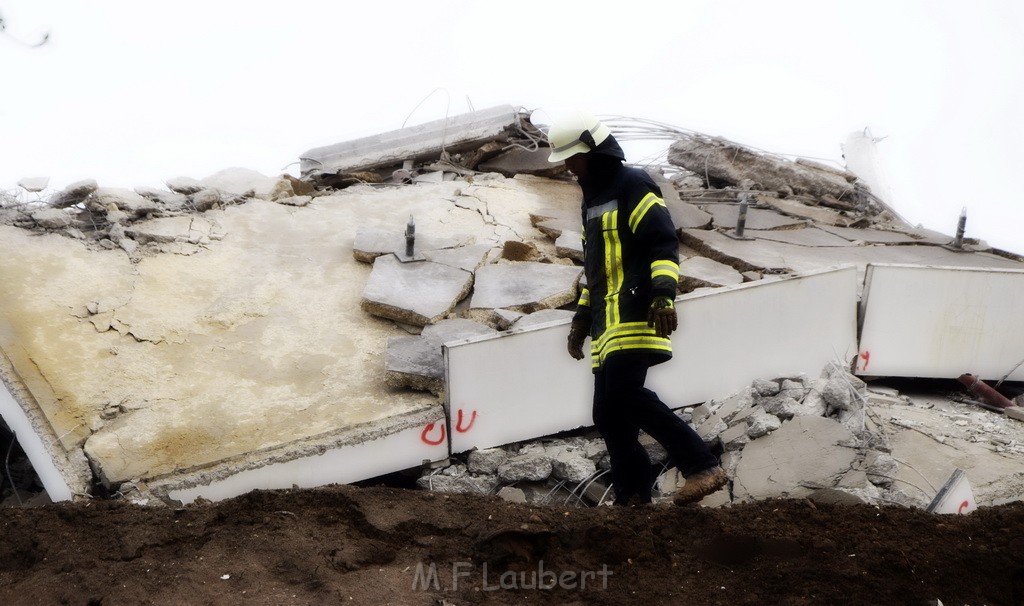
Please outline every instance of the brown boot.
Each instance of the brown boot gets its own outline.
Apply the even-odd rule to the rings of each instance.
[[[728,479],[726,472],[721,466],[715,466],[687,477],[683,486],[676,491],[673,500],[676,505],[684,505],[697,502],[721,488],[727,483]]]

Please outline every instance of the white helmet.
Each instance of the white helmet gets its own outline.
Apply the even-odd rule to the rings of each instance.
[[[582,112],[578,112],[558,119],[550,128],[548,134],[548,139],[552,150],[548,158],[549,162],[560,162],[574,155],[589,152],[606,140],[612,134],[608,127],[593,116]]]

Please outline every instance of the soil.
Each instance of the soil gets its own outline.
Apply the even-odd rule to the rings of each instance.
[[[1024,503],[980,509],[966,516],[942,516],[911,509],[816,504],[805,500],[774,500],[721,509],[663,506],[576,508],[511,504],[494,497],[438,494],[398,488],[339,486],[313,490],[257,491],[230,500],[181,508],[145,507],[112,500],[0,509],[0,604],[389,604],[442,606],[468,604],[927,604],[1024,604]]]

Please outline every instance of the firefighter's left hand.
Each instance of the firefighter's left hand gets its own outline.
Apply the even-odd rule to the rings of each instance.
[[[674,304],[673,300],[667,297],[656,297],[652,303],[648,313],[648,326],[655,328],[656,335],[663,338],[667,338],[676,330],[678,323],[677,313],[674,308]]]

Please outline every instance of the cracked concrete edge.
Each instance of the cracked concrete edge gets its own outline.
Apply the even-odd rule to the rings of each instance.
[[[388,418],[359,424],[328,435],[300,440],[281,446],[261,451],[255,451],[218,462],[206,467],[150,478],[141,478],[154,496],[169,504],[175,501],[168,495],[173,492],[211,485],[240,473],[321,455],[329,451],[371,442],[416,427],[423,427],[439,422],[448,423],[442,404],[434,403],[425,408]]]
[[[53,502],[70,500],[76,496],[88,496],[93,477],[92,470],[82,449],[77,446],[67,450],[40,408],[35,398],[26,386],[5,351],[0,347],[0,378],[14,405],[9,407],[0,393],[0,413],[8,427],[12,430],[44,485],[48,495]]]

